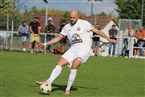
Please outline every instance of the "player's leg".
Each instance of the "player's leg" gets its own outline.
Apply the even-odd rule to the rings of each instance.
[[[40,85],[44,83],[45,82],[47,82],[51,84],[60,74],[62,70],[62,67],[68,64],[68,61],[64,58],[62,57],[58,62],[57,60],[57,65],[56,66],[51,73],[49,78],[47,79],[49,80],[40,81],[36,81],[36,83]]]
[[[61,59],[58,61],[57,60],[57,65],[56,66],[52,72],[49,79],[47,81],[50,83],[52,83],[59,75],[61,73],[62,67],[68,64],[71,64],[73,62],[74,58],[74,50],[75,49],[71,48],[66,52],[64,53],[66,54],[63,54]]]
[[[57,61],[57,65],[56,66],[53,70],[48,80],[47,80],[49,83],[52,83],[57,77],[61,72],[63,66],[67,65],[69,62],[69,64],[72,63],[73,59],[74,61],[74,55],[73,48],[71,48],[66,52],[64,53],[59,61]],[[37,84],[41,84],[47,81],[45,79],[45,81],[36,81]]]
[[[70,93],[70,89],[72,86],[77,74],[77,69],[80,65],[82,63],[80,58],[77,58],[73,61],[72,66],[70,72],[70,74],[68,80],[67,87],[65,91],[65,95],[69,95]]]
[[[67,87],[65,91],[65,95],[69,95],[70,94],[70,90],[76,77],[78,67],[83,63],[85,63],[88,59],[90,55],[91,49],[90,45],[89,47],[87,46],[82,46],[77,48],[75,46],[74,51],[74,57],[73,58],[75,59],[73,59],[71,68],[70,73],[68,80],[68,82]]]
[[[50,83],[52,83],[59,75],[61,73],[62,67],[68,64],[68,61],[64,58],[62,57],[58,62],[57,60],[57,65],[56,66],[53,70],[48,80],[46,80]]]

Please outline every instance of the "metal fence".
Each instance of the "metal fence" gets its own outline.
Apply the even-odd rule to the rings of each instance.
[[[21,37],[17,31],[0,31],[0,49],[9,50],[22,50],[22,44]],[[117,47],[118,45],[116,52],[117,53],[116,55],[122,54],[121,53],[122,48],[123,50],[123,44],[124,46],[123,42],[123,38],[129,38],[127,37],[126,37],[120,36],[122,37],[118,37],[118,40]],[[136,47],[134,47],[134,39],[137,39],[134,37],[129,37],[130,40],[129,51],[129,56],[130,58],[135,57],[137,57],[133,55],[133,52],[134,48],[138,48]],[[104,54],[107,49],[108,51],[108,44],[104,43],[106,42],[101,42],[102,44],[102,46],[100,46],[100,53],[99,53],[102,57],[103,55]],[[46,42],[46,35],[48,34],[44,33],[41,33],[40,43],[41,41],[42,43]],[[30,37],[28,37],[27,44],[27,48],[25,49],[29,50],[29,43]],[[51,33],[51,35],[55,35],[56,36],[60,34],[55,33]],[[136,58],[145,58],[144,56],[139,56]],[[42,50],[46,53],[45,49],[47,48],[45,48]],[[117,51],[121,51],[120,52],[117,52]],[[123,33],[122,31],[121,33]]]
[[[22,50],[22,46],[21,35],[16,31],[0,31],[0,49],[11,50]],[[44,42],[42,43],[46,42],[46,33],[41,33],[40,42]],[[26,49],[29,50],[29,46],[30,38],[28,34],[28,39],[26,43],[27,44]],[[56,33],[51,33],[49,34],[55,36],[60,35]]]

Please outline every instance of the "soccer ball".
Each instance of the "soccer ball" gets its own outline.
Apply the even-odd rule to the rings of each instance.
[[[47,82],[45,84],[44,82],[41,86],[40,84],[40,90],[43,92],[41,93],[48,94],[51,92],[52,88],[51,84]]]

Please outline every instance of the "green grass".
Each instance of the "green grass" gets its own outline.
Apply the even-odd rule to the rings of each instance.
[[[144,85],[145,81],[144,77],[145,77],[144,73],[145,66],[144,68],[145,62],[143,59],[131,59],[119,58],[97,57],[90,57],[88,61],[79,68],[78,71],[77,77],[72,88],[72,91],[70,97],[145,97],[145,92]],[[0,54],[0,62],[1,60],[0,68],[1,72],[0,73],[0,97],[66,97],[63,92],[66,86],[67,81],[69,74],[69,69],[68,67],[64,67],[62,72],[60,76],[53,82],[53,90],[50,95],[42,95],[39,89],[39,86],[35,84],[35,80],[40,80],[47,79],[55,65],[56,61],[61,57],[59,55],[45,54],[34,54],[19,52],[15,52],[1,51]]]

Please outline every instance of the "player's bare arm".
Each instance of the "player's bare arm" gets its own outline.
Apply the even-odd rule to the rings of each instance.
[[[40,43],[40,47],[41,45],[42,47],[47,45],[51,45],[60,41],[64,36],[61,34],[59,35],[53,39],[45,43]]]
[[[106,34],[99,30],[95,28],[92,28],[92,32],[94,32],[98,34],[108,40],[109,42],[116,43],[117,41],[113,39],[109,39],[111,38],[106,35]]]
[[[38,33],[40,36],[41,30],[41,26],[38,26]]]
[[[33,35],[34,33],[31,26],[30,27],[30,31]]]

